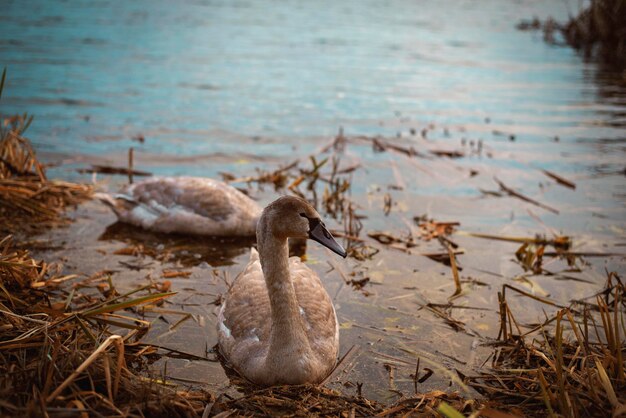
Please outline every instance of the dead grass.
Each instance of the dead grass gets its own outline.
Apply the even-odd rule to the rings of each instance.
[[[604,290],[594,297],[596,303],[585,303],[582,311],[577,310],[579,303],[559,310],[542,324],[523,332],[507,303],[505,289],[499,294],[501,326],[489,370],[474,376],[463,376],[466,382],[485,397],[521,408],[525,413],[536,416],[561,416],[568,417],[591,416],[623,416],[626,412],[626,386],[625,365],[626,343],[624,284],[616,273],[610,273]],[[534,297],[539,302],[550,304],[550,301]]]
[[[129,364],[142,363],[142,354],[133,348],[150,325],[147,321],[120,312],[157,305],[165,298],[173,294],[156,285],[149,285],[125,295],[119,295],[106,274],[87,278],[62,274],[62,264],[34,260],[26,250],[18,248],[8,231],[25,235],[67,222],[64,213],[66,208],[90,198],[93,189],[89,186],[48,179],[29,142],[23,135],[33,119],[27,115],[20,115],[4,119],[0,131],[0,233],[0,286],[0,416],[196,416],[202,413],[205,403],[212,399],[212,395],[202,391],[188,392],[167,387],[157,379],[137,375],[130,370]],[[0,80],[0,96],[4,82],[6,70]],[[103,282],[108,282],[107,292],[101,292]]]
[[[439,417],[443,416],[436,410],[444,403],[452,406],[455,410],[468,412],[473,410],[476,405],[474,401],[466,401],[457,394],[453,394],[437,391],[402,399],[391,405],[385,405],[365,398],[359,395],[355,396],[346,396],[325,387],[306,385],[304,386],[281,386],[251,391],[240,398],[232,399],[219,398],[215,404],[209,406],[211,414],[225,414],[219,416],[285,416],[300,417],[307,416],[330,417],[383,417],[410,416]]]
[[[5,119],[0,130],[0,233],[5,233],[33,232],[42,228],[62,224],[68,220],[62,215],[67,206],[72,206],[90,198],[92,191],[91,186],[55,180],[50,180],[46,177],[45,168],[37,159],[35,153],[27,139],[22,136],[32,120],[26,114]]]
[[[205,403],[212,399],[209,393],[180,391],[163,385],[159,380],[138,376],[129,369],[129,364],[140,362],[142,357],[132,348],[149,326],[147,322],[120,312],[131,308],[155,305],[173,293],[161,293],[149,286],[139,289],[144,295],[133,297],[111,292],[103,299],[96,290],[100,280],[89,278],[78,281],[72,276],[63,276],[51,265],[31,258],[27,251],[15,249],[11,237],[5,237],[0,243],[0,374],[0,415],[55,416],[105,414],[115,416],[185,416],[201,414]],[[124,333],[110,331],[112,324]]]

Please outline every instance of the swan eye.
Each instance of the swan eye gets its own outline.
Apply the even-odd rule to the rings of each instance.
[[[322,221],[318,218],[307,218],[309,222],[309,229],[312,230],[316,228],[321,222]]]

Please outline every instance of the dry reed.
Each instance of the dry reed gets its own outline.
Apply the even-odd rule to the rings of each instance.
[[[39,162],[32,147],[23,134],[33,120],[25,114],[3,119],[3,126],[0,130],[0,233],[32,232],[64,222],[63,210],[69,206],[75,205],[89,198],[93,189],[87,185],[78,184],[55,180],[49,180],[46,176],[44,165]]]
[[[31,258],[27,251],[15,249],[11,236],[0,240],[0,400],[0,415],[55,416],[104,414],[114,416],[191,416],[201,414],[205,403],[213,399],[209,393],[180,391],[164,386],[159,380],[138,376],[130,370],[128,364],[139,361],[142,357],[132,348],[150,324],[135,317],[117,313],[133,307],[155,304],[173,293],[155,293],[150,285],[140,289],[145,295],[131,299],[131,294],[118,296],[113,292],[105,299],[91,295],[85,290],[98,287],[96,282],[88,279],[68,287],[77,277],[60,275],[51,265]],[[110,330],[111,324],[124,331],[125,336]]]
[[[482,372],[475,376],[463,376],[468,384],[486,397],[518,408],[528,415],[576,417],[583,416],[623,416],[626,412],[626,378],[625,374],[626,332],[624,317],[625,300],[624,295],[624,285],[618,275],[610,272],[604,292],[597,295],[593,304],[586,303],[581,313],[575,309],[577,304],[559,310],[542,324],[523,333],[506,300],[505,288],[499,293],[500,309],[500,331],[491,362],[491,370]],[[533,297],[536,301],[554,305],[548,300]]]

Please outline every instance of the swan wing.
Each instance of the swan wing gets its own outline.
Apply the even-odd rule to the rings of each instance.
[[[161,178],[152,178],[128,186],[119,194],[115,196],[114,210],[121,220],[144,228],[161,232],[173,232],[203,235],[255,235],[256,221],[262,211],[258,204],[236,189],[219,181],[207,178],[191,177],[163,177]]]
[[[164,212],[173,209],[182,209],[208,218],[217,221],[223,221],[239,209],[240,197],[241,192],[221,182],[207,178],[185,177],[166,177],[145,180],[139,183],[128,186],[125,194],[131,196],[135,202],[149,206],[157,211]]]
[[[218,341],[221,352],[237,368],[243,367],[245,363],[259,359],[266,355],[270,337],[270,302],[257,251],[252,249],[251,258],[249,263],[244,270],[235,280],[224,299],[218,315]]]
[[[339,340],[338,329],[338,323],[335,310],[331,299],[317,274],[307,266],[297,257],[290,257],[290,271],[300,308],[300,312],[303,317],[312,350],[326,359],[325,364],[333,364],[337,357]]]

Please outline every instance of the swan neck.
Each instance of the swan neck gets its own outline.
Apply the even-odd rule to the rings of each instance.
[[[287,238],[276,237],[270,233],[266,234],[257,230],[257,240],[261,264],[268,291],[271,311],[271,321],[270,344],[266,362],[280,362],[289,353],[300,352],[310,349],[294,286],[290,276]]]

